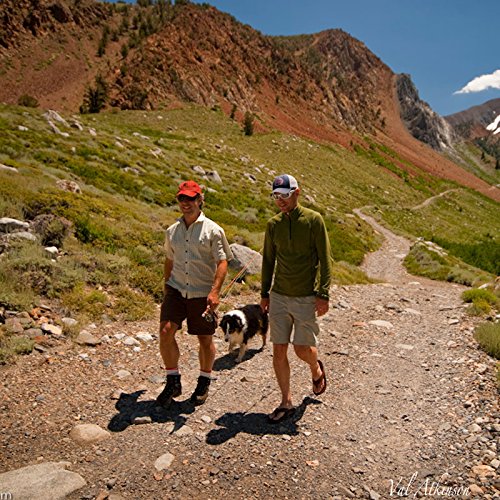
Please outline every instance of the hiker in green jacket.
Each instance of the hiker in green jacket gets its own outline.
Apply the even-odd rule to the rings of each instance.
[[[295,178],[290,175],[281,175],[274,179],[271,195],[281,212],[268,221],[265,234],[262,271],[261,308],[269,313],[270,326],[273,345],[273,366],[282,395],[281,404],[267,417],[271,423],[278,423],[292,416],[295,410],[290,389],[290,367],[288,357],[288,344],[292,343],[297,356],[310,366],[314,395],[320,395],[326,390],[327,384],[325,369],[322,362],[318,358],[317,348],[319,328],[317,317],[324,315],[329,310],[329,293],[332,271],[332,262],[328,236],[322,216],[317,212],[301,206],[298,202],[300,189]]]

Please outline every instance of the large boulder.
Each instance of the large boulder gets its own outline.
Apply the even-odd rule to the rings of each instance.
[[[230,247],[234,258],[229,263],[230,267],[239,271],[240,270],[247,266],[245,274],[260,274],[262,267],[262,256],[257,252],[245,246],[234,243],[230,245]]]
[[[67,462],[47,462],[21,468],[0,474],[0,491],[5,495],[10,494],[13,499],[33,500],[46,499],[57,500],[66,498],[70,494],[85,486],[86,482],[80,475],[65,469],[68,464]]]
[[[0,233],[7,233],[19,231],[27,231],[29,228],[29,224],[23,221],[18,220],[12,218],[4,217],[0,219]]]

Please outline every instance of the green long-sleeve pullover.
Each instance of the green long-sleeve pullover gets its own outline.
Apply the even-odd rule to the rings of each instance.
[[[297,297],[315,295],[328,299],[332,273],[332,261],[328,236],[322,216],[315,211],[299,205],[288,214],[280,213],[269,220],[266,227],[263,255],[261,297],[267,298],[271,289],[275,292],[283,295]]]

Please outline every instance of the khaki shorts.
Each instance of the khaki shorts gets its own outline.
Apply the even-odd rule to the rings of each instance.
[[[319,325],[315,313],[316,296],[296,297],[286,296],[271,292],[270,297],[270,302],[269,315],[271,335],[271,342],[278,344],[285,344],[292,343],[295,345],[318,346]],[[293,340],[291,340],[292,334],[293,329]]]

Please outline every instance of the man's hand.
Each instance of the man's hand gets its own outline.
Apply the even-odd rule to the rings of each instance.
[[[269,312],[269,308],[270,300],[269,298],[262,298],[260,304],[260,306],[263,312],[267,313]]]
[[[211,311],[215,311],[219,305],[220,303],[218,292],[213,290],[208,294],[207,299],[207,308],[211,310]]]
[[[329,309],[329,300],[318,297],[316,297],[315,309],[316,311],[317,316],[319,317],[327,313]]]

